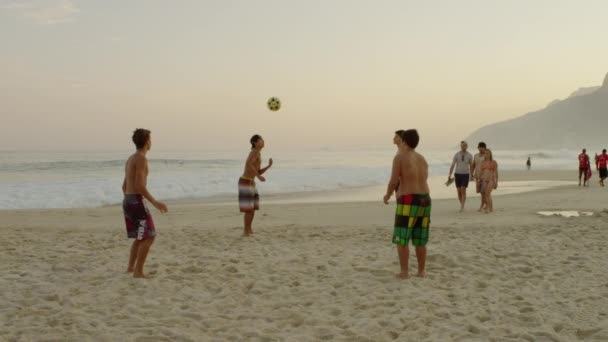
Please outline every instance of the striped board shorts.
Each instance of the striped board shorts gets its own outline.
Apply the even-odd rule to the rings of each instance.
[[[403,195],[397,197],[397,206],[393,236],[392,240],[394,244],[405,246],[409,244],[411,238],[413,246],[424,246],[428,243],[431,211],[431,197],[427,194],[409,194]]]
[[[245,178],[241,177],[238,183],[239,197],[239,204],[240,212],[254,212],[255,210],[259,210],[259,194],[256,187],[255,181]]]

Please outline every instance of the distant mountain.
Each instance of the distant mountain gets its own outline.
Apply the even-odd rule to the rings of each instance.
[[[590,94],[600,89],[602,87],[600,86],[597,86],[593,87],[582,87],[577,90],[570,95],[570,97],[581,96]],[[607,76],[608,78],[608,73]]]
[[[602,85],[597,87],[580,88],[565,100],[556,100],[552,102],[544,109],[526,114],[517,118],[485,126],[472,133],[467,139],[473,146],[479,141],[485,141],[490,148],[505,149],[576,149],[587,147],[593,151],[604,147],[608,148],[608,73]]]

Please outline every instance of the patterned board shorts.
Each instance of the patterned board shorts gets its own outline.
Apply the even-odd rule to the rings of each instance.
[[[123,211],[125,219],[127,234],[128,238],[134,238],[138,240],[143,240],[157,236],[156,235],[155,226],[151,215],[145,204],[143,196],[138,194],[125,194],[123,202]]]
[[[397,206],[392,243],[406,247],[411,239],[414,246],[424,246],[428,243],[431,209],[431,197],[427,194],[410,194],[397,197]]]
[[[255,210],[259,210],[259,194],[256,187],[255,181],[241,177],[238,182],[239,196],[238,195],[240,212],[246,212],[244,213],[254,212]]]

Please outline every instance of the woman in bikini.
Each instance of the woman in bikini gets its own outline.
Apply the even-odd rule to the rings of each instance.
[[[498,178],[498,169],[496,161],[493,160],[493,156],[492,151],[488,149],[486,152],[484,160],[481,164],[480,168],[481,170],[480,178],[481,182],[481,194],[483,197],[486,205],[485,210],[486,213],[493,211],[493,204],[491,194],[493,190],[497,188]],[[481,207],[479,211],[482,211]]]

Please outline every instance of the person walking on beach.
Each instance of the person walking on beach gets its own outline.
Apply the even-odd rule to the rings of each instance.
[[[493,158],[492,151],[487,148],[484,158],[485,158],[480,167],[481,169],[480,179],[481,181],[481,194],[484,199],[486,205],[485,210],[486,213],[493,212],[493,201],[491,195],[493,190],[497,189],[498,181],[498,167],[496,162]]]
[[[608,176],[608,172],[607,168],[608,158],[607,150],[603,149],[601,154],[598,157],[596,163],[596,167],[599,172],[600,181],[599,182],[602,187],[604,187],[604,181]]]
[[[424,157],[415,150],[419,142],[419,134],[415,129],[405,130],[401,136],[403,141],[398,154],[394,157],[391,174],[386,193],[383,200],[387,205],[400,180],[401,184],[397,196],[397,205],[392,242],[397,245],[397,250],[400,262],[400,272],[397,276],[402,279],[408,278],[409,246],[410,239],[415,247],[416,255],[418,262],[418,277],[426,277],[425,268],[427,250],[426,245],[428,241],[431,211],[431,200],[427,181],[428,175],[428,165]]]
[[[458,198],[460,203],[460,212],[464,211],[466,199],[466,192],[473,170],[473,156],[467,151],[468,147],[468,142],[462,141],[460,145],[461,150],[455,154],[449,171],[448,180],[448,184],[451,180],[455,168],[455,173],[454,175]]]
[[[476,188],[476,193],[481,194],[481,182],[480,178],[481,172],[481,163],[485,160],[486,146],[485,142],[478,142],[478,153],[474,155],[473,163],[472,180],[475,180]],[[480,196],[481,198],[481,202],[480,207],[478,211],[484,210],[486,206],[484,196]]]
[[[137,150],[134,154],[130,156],[126,163],[125,170],[125,176],[122,188],[124,196],[123,203],[123,210],[128,238],[135,239],[131,247],[128,268],[128,272],[133,272],[134,278],[145,278],[143,271],[144,264],[150,249],[155,239],[156,233],[155,226],[151,215],[144,201],[144,198],[162,213],[166,213],[169,210],[165,204],[157,200],[151,195],[147,189],[148,163],[146,156],[151,147],[151,134],[149,130],[139,128],[134,131],[132,138]]]
[[[251,146],[251,150],[245,163],[244,173],[240,178],[238,184],[238,195],[240,212],[244,213],[244,236],[248,237],[253,234],[252,225],[256,210],[259,210],[259,194],[256,187],[255,178],[265,183],[266,179],[263,175],[273,164],[273,160],[269,158],[269,164],[265,168],[261,168],[262,159],[261,152],[265,146],[265,142],[261,136],[256,134],[250,140]]]
[[[579,169],[579,184],[577,185],[581,186],[581,178],[584,176],[583,186],[587,186],[587,182],[590,177],[590,174],[588,177],[588,175],[590,171],[589,165],[590,165],[589,157],[586,153],[586,150],[587,149],[583,148],[582,153],[578,155]]]
[[[531,167],[531,159],[532,158],[528,157],[526,162],[527,170],[530,171]]]

